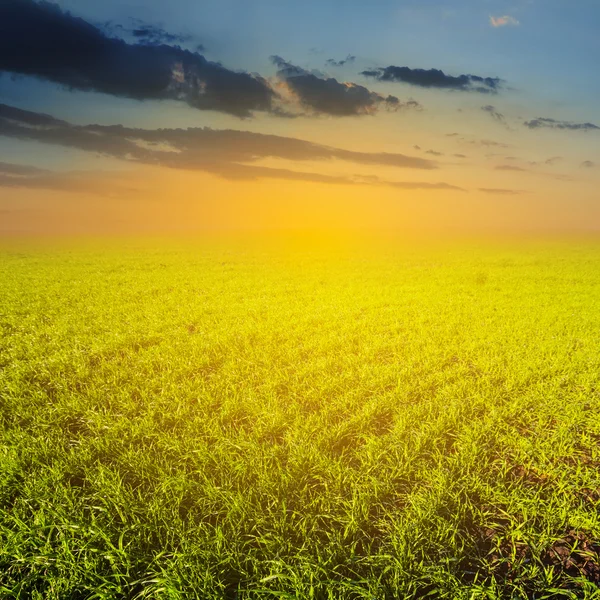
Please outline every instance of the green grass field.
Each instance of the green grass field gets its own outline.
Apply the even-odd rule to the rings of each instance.
[[[600,245],[563,243],[484,247],[475,244],[425,250],[400,248],[365,252],[277,251],[245,245],[126,245],[109,247],[2,248],[0,256],[0,598],[320,599],[485,598],[599,598],[600,574]]]

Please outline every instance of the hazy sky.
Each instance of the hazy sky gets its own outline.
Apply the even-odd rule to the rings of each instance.
[[[600,55],[600,4],[595,0],[469,0],[381,0],[373,4],[351,0],[139,0],[61,0],[56,4],[26,0],[0,0],[0,233],[290,228],[383,228],[474,231],[591,231],[600,226],[600,80],[597,65]]]

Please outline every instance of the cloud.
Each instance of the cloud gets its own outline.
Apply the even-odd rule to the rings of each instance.
[[[440,190],[444,190],[466,192],[464,188],[446,183],[408,182],[389,182],[385,182],[386,185],[400,189],[407,189],[412,190],[417,189]]]
[[[487,139],[481,139],[469,140],[467,141],[462,138],[467,143],[472,145],[484,147],[488,148],[492,147],[501,148],[507,148],[510,146],[507,144]]]
[[[278,158],[297,162],[339,160],[364,165],[384,165],[392,167],[428,170],[436,169],[436,163],[426,159],[390,153],[363,153],[325,146],[293,138],[231,130],[214,130],[209,128],[163,129],[148,130],[121,126],[75,125],[49,116],[0,104],[0,135],[69,147],[120,159],[132,165],[150,165],[205,172],[231,180],[247,181],[265,178],[333,184],[379,186],[404,190],[424,189],[429,190],[466,191],[462,188],[445,182],[409,181],[396,181],[361,175],[339,176],[257,165],[256,161],[267,158]],[[0,187],[25,187],[85,192],[90,190],[86,182],[90,178],[84,174],[60,174],[33,167],[0,163]],[[106,186],[99,191],[106,194]]]
[[[0,187],[7,188],[15,188],[54,190],[64,192],[73,192],[78,194],[89,193],[109,197],[119,194],[137,192],[138,190],[126,185],[113,176],[109,181],[104,174],[85,172],[56,172],[27,165],[0,162]]]
[[[563,160],[563,157],[561,156],[556,156],[548,158],[545,162],[545,164],[550,166],[554,165]]]
[[[195,36],[188,34],[175,34],[167,31],[160,26],[147,23],[139,19],[130,18],[131,25],[127,27],[121,24],[116,24],[110,21],[103,25],[103,30],[110,34],[121,36],[125,35],[130,37],[139,42],[156,45],[167,44],[173,44],[184,45],[192,43],[196,40]],[[199,52],[204,51],[204,46],[196,42],[194,45],[195,50]]]
[[[580,165],[581,168],[593,168],[597,165],[595,163],[589,160],[584,160]]]
[[[408,67],[389,66],[384,68],[380,68],[362,71],[362,75],[384,82],[401,82],[421,87],[443,89],[492,94],[497,93],[502,84],[502,80],[498,78],[477,76],[468,74],[456,76],[451,76],[438,69],[412,69]]]
[[[37,176],[48,173],[48,171],[37,167],[3,162],[0,161],[0,176],[8,176],[17,178]]]
[[[241,117],[249,117],[259,111],[287,117],[298,116],[297,107],[307,114],[322,114],[336,116],[373,114],[383,108],[394,111],[403,108],[422,108],[414,99],[402,103],[395,95],[384,96],[355,83],[342,82],[318,72],[309,72],[276,56],[271,58],[278,68],[277,81],[270,81],[258,74],[231,70],[218,63],[207,60],[201,53],[182,48],[179,44],[191,41],[191,36],[170,33],[158,26],[133,19],[133,27],[107,24],[103,30],[63,10],[56,4],[31,0],[1,0],[0,5],[0,71],[38,77],[60,84],[71,90],[92,91],[140,100],[177,100],[197,109],[218,111]],[[339,66],[352,62],[355,58],[349,54],[346,59],[329,63]],[[127,41],[111,34],[116,30],[134,41]]]
[[[530,129],[535,129],[544,128],[566,130],[583,131],[585,132],[595,130],[600,130],[600,127],[590,122],[582,123],[576,123],[565,121],[555,120],[555,119],[538,117],[523,124]]]
[[[493,105],[481,106],[481,110],[485,112],[490,115],[493,120],[507,128],[509,128],[508,124],[504,115],[497,110]]]
[[[491,26],[495,28],[507,26],[517,26],[521,23],[517,19],[509,15],[507,15],[496,17],[490,15],[490,22]]]
[[[429,182],[401,181],[403,182],[385,180],[375,176],[354,176],[353,179],[355,183],[365,183],[373,185],[379,185],[388,187],[392,187],[397,189],[408,190],[424,189],[429,190],[441,190],[467,192],[464,188],[443,182],[437,182],[433,183]]]
[[[28,166],[0,163],[0,187],[55,190],[79,193],[89,193],[113,197],[117,194],[130,193],[142,193],[138,189],[121,185],[113,179],[109,180],[104,176],[99,178],[100,173],[86,172],[77,172],[59,173]],[[395,181],[384,180],[374,176],[335,176],[284,169],[247,165],[237,165],[235,171],[230,171],[226,165],[215,163],[208,172],[232,180],[255,181],[263,178],[318,183],[345,185],[372,185],[404,190],[413,190],[422,189],[466,192],[463,188],[443,182]]]
[[[349,54],[345,59],[339,60],[337,61],[331,58],[326,61],[326,65],[334,67],[342,67],[347,64],[351,64],[355,62],[356,58],[356,56],[352,55]]]
[[[454,137],[459,144],[468,144],[468,145],[486,148],[506,148],[510,147],[507,143],[499,142],[494,140],[486,139],[470,138],[470,136],[459,136],[459,134],[446,134],[447,137]]]
[[[519,195],[525,193],[521,190],[506,189],[498,188],[479,188],[479,191],[487,194],[498,195]]]
[[[155,44],[165,44],[184,43],[190,40],[189,36],[185,36],[176,34],[170,34],[163,29],[152,25],[142,25],[134,29],[130,30],[133,36],[146,43]]]
[[[279,56],[274,55],[269,58],[278,69],[277,74],[291,100],[295,100],[302,108],[313,114],[324,114],[334,116],[350,116],[374,114],[381,108],[394,111],[403,108],[421,108],[420,104],[412,99],[402,103],[397,97],[390,95],[386,97],[370,90],[363,86],[349,82],[339,82],[334,78],[327,78],[318,73],[308,71],[285,60]]]
[[[521,167],[513,165],[500,165],[495,167],[495,170],[506,171],[512,171],[525,172],[529,170],[522,167]]]
[[[273,111],[278,96],[263,77],[245,72],[232,71],[218,63],[209,61],[200,54],[160,42],[163,32],[147,26],[137,29],[141,43],[130,44],[121,39],[110,37],[95,26],[60,9],[57,5],[47,2],[36,3],[32,0],[1,0],[0,5],[0,71],[39,77],[62,85],[72,90],[95,91],[117,96],[143,100],[178,100],[199,109],[220,111],[242,117],[251,116],[254,111]]]
[[[430,149],[430,150],[425,151],[426,154],[428,154],[436,156],[443,156],[444,154],[444,153]]]
[[[359,152],[321,145],[294,138],[232,130],[216,130],[208,128],[170,129],[153,129],[129,128],[124,126],[76,125],[42,114],[0,104],[0,135],[14,138],[64,146],[123,160],[131,164],[157,165],[169,168],[203,171],[231,179],[251,179],[265,177],[336,183],[357,183],[352,179],[259,166],[253,163],[262,159],[275,158],[297,162],[306,161],[332,161],[337,160],[364,165],[381,165],[399,168],[434,170],[438,166],[431,160],[394,153],[375,153]]]
[[[463,154],[458,153],[453,155],[454,157],[463,159],[467,158],[467,156]]]
[[[59,173],[27,166],[4,163],[0,163],[0,187],[47,189],[78,192],[95,191],[88,183],[89,177],[87,173],[83,178],[81,174],[75,172],[67,173]],[[240,165],[234,173],[225,173],[225,165],[214,165],[212,173],[232,179],[254,180],[264,176],[277,179],[287,179],[325,183],[347,183],[352,181],[348,178],[323,175],[312,173],[306,173],[283,169],[273,169],[261,167],[251,167]]]

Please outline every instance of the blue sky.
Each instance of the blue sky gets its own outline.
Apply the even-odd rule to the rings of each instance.
[[[274,71],[268,57],[274,53],[306,67],[324,69],[326,58],[342,59],[349,54],[356,56],[360,65],[400,64],[416,68],[439,68],[447,72],[484,73],[504,78],[521,95],[543,107],[555,107],[563,114],[577,117],[577,110],[587,110],[586,119],[599,119],[600,107],[595,100],[600,93],[600,80],[597,76],[597,61],[600,56],[600,4],[594,0],[519,0],[511,2],[420,0],[380,0],[375,5],[354,0],[307,0],[303,2],[287,0],[173,0],[168,3],[155,0],[136,2],[117,0],[58,0],[59,6],[96,24],[110,22],[128,25],[135,19],[161,26],[167,31],[192,34],[205,46],[207,57],[233,68],[266,73]],[[512,15],[520,25],[494,28],[490,26],[490,16]],[[358,79],[356,64],[335,72]],[[11,85],[2,80],[2,92]]]
[[[600,91],[600,80],[595,74],[600,53],[600,4],[594,0],[525,0],[512,2],[416,0],[408,1],[380,0],[374,4],[353,0],[307,0],[303,2],[288,0],[174,0],[168,3],[150,0],[142,2],[63,0],[59,4],[75,13],[99,23],[110,21],[125,23],[132,17],[161,25],[167,30],[194,34],[205,44],[209,57],[234,67],[263,72],[268,69],[268,57],[275,53],[318,69],[324,67],[322,58],[342,57],[352,54],[367,62],[470,72],[482,71],[497,74],[516,86],[529,88],[522,91],[542,99],[599,110],[593,99]],[[510,15],[519,21],[519,26],[491,28],[488,17]]]

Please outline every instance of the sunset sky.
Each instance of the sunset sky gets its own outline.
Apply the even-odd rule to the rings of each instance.
[[[30,0],[0,0],[0,235],[123,232],[178,232],[311,229],[428,231],[433,232],[597,232],[600,228],[600,77],[600,3],[596,0],[382,0],[372,3],[349,0],[102,0],[60,0],[57,4]]]

